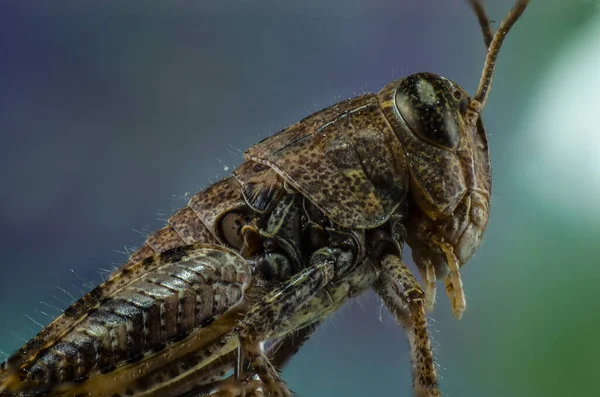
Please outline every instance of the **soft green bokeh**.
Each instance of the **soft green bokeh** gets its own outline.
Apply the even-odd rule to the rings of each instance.
[[[489,302],[490,317],[496,310],[507,314],[495,320],[496,332],[489,331],[496,343],[491,360],[498,364],[498,370],[513,387],[510,395],[553,396],[598,395],[597,387],[591,382],[598,374],[600,319],[598,284],[600,277],[600,132],[598,121],[600,110],[600,15],[596,14],[582,24],[578,32],[557,42],[559,51],[549,63],[538,68],[537,85],[532,86],[522,111],[518,116],[513,140],[506,146],[507,152],[513,154],[505,167],[496,167],[496,172],[503,181],[498,189],[511,197],[503,197],[504,206],[496,205],[494,219],[502,232],[501,240],[507,251],[495,253],[496,273],[492,276],[501,287]]]
[[[501,54],[498,72],[485,114],[493,154],[494,176],[493,211],[484,242],[478,255],[465,269],[465,284],[469,300],[469,311],[452,338],[446,337],[440,347],[444,390],[447,396],[524,397],[592,396],[600,395],[595,380],[599,370],[598,358],[600,354],[600,315],[598,286],[600,279],[600,123],[600,16],[596,8],[577,8],[583,3],[555,2],[533,4],[516,37],[507,40],[517,40]],[[363,390],[342,386],[340,396],[378,395],[379,384]],[[438,306],[433,317],[439,319],[441,310]],[[328,390],[318,396],[337,395]],[[319,358],[311,356],[306,362]]]

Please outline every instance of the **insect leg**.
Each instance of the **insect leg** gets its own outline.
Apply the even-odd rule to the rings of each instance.
[[[241,382],[231,377],[219,382],[218,386],[214,388],[211,392],[198,394],[187,396],[181,396],[184,397],[264,397],[264,394],[261,388],[261,382],[255,379],[249,382]]]
[[[407,330],[407,334],[411,348],[411,356],[413,368],[413,386],[417,397],[437,397],[441,396],[438,386],[437,377],[430,340],[427,329],[427,323],[425,311],[425,295],[418,282],[400,258],[394,255],[386,255],[381,262],[381,273],[374,286],[376,291],[401,325]]]
[[[351,260],[351,255],[344,255],[346,251],[323,248],[313,254],[310,261],[311,266],[294,276],[280,288],[273,291],[252,307],[246,315],[239,328],[239,336],[242,352],[262,381],[265,394],[271,396],[291,396],[291,393],[263,351],[261,344],[284,321],[290,317],[308,301],[314,295],[329,283],[334,276],[336,265],[346,266],[337,262],[345,260]]]
[[[207,374],[204,378],[198,378],[199,387],[197,393],[204,396],[209,390],[213,390],[213,396],[219,396],[219,391],[225,396],[229,393],[233,393],[236,386],[240,394],[243,389],[248,397],[251,390],[249,390],[252,385],[244,384],[237,379],[235,374],[225,379],[220,380],[223,374],[235,367],[236,363],[236,352],[234,351],[225,356],[221,357],[212,364],[206,366]],[[265,353],[274,367],[281,370],[298,351],[302,346],[312,335],[320,323],[320,321],[304,327],[285,336],[276,340],[265,347]],[[253,375],[252,372],[247,375]],[[258,393],[261,391],[252,391]],[[210,377],[214,377],[213,381]]]
[[[312,335],[320,323],[320,321],[304,327],[285,336],[277,340],[265,348],[265,353],[274,367],[281,370],[298,351],[301,347]],[[254,380],[246,383],[235,378],[235,374],[230,377],[204,386],[194,394],[189,395],[192,397],[211,396],[209,397],[237,397],[244,393],[245,397],[264,397],[260,381]],[[223,365],[229,369],[236,363],[228,359]],[[212,389],[212,392],[207,391]]]
[[[303,345],[314,333],[321,322],[319,321],[305,327],[286,336],[267,348],[267,354],[273,366],[279,370],[281,370],[299,350]]]

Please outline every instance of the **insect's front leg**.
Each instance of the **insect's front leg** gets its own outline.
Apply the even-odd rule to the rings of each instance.
[[[417,397],[440,397],[441,393],[438,388],[437,376],[427,326],[425,310],[425,295],[417,280],[398,256],[394,255],[386,255],[381,261],[381,272],[375,284],[375,290],[398,321],[406,329],[411,349],[411,356],[413,368],[413,386]]]
[[[294,276],[281,287],[273,291],[251,308],[240,325],[238,333],[242,355],[241,359],[247,359],[252,367],[263,383],[263,388],[267,396],[279,397],[284,396],[291,396],[291,392],[280,377],[277,371],[268,359],[260,344],[265,340],[278,328],[280,324],[293,315],[319,291],[323,289],[334,277],[336,268],[347,266],[352,263],[352,255],[345,251],[337,249],[322,248],[312,255],[309,267]]]

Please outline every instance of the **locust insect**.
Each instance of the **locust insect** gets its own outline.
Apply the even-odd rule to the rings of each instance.
[[[231,175],[193,196],[186,207],[174,214],[117,272],[70,307],[0,366],[0,396],[180,397],[210,394],[216,396],[291,396],[278,371],[311,335],[321,321],[347,301],[372,287],[406,331],[411,347],[414,393],[418,396],[441,396],[427,326],[426,311],[433,307],[437,280],[443,280],[456,317],[460,318],[466,307],[460,270],[479,246],[490,211],[491,173],[487,141],[481,116],[490,88],[498,54],[506,34],[528,6],[529,0],[518,0],[494,35],[483,5],[474,0],[469,1],[479,19],[487,52],[481,80],[473,98],[451,80],[429,73],[418,73],[390,83],[378,93],[359,96],[331,106],[254,145],[244,153],[245,162]],[[423,281],[423,288],[402,260],[404,243],[409,245]]]

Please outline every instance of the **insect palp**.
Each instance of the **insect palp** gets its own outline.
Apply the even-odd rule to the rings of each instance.
[[[460,271],[478,249],[488,222],[492,181],[489,150],[481,113],[488,97],[498,55],[505,37],[531,0],[517,0],[495,33],[481,0],[467,0],[479,21],[487,53],[478,89],[472,99],[457,83],[433,73],[416,73],[386,84],[378,93],[367,93],[332,105],[255,144],[243,154],[244,162],[230,175],[191,196],[186,206],[164,221],[167,225],[151,234],[138,230],[146,239],[144,245],[131,254],[128,262],[115,271],[102,269],[109,277],[62,313],[0,367],[0,397],[48,396],[131,397],[188,397],[210,392],[212,397],[239,396],[291,397],[291,392],[278,372],[322,323],[345,303],[372,288],[398,323],[406,329],[411,353],[414,392],[422,397],[440,397],[437,370],[427,314],[434,307],[437,281],[444,281],[454,315],[459,319],[467,307]],[[403,260],[404,248],[409,246],[423,282],[418,281]],[[76,300],[70,292],[57,286],[63,293],[55,299]],[[71,270],[88,287],[90,282]],[[232,169],[219,160],[225,172]]]
[[[425,308],[427,312],[432,312],[434,306],[436,298],[436,278],[435,269],[431,260],[428,259],[424,261],[425,263],[425,270],[421,271],[424,281],[425,303]]]

